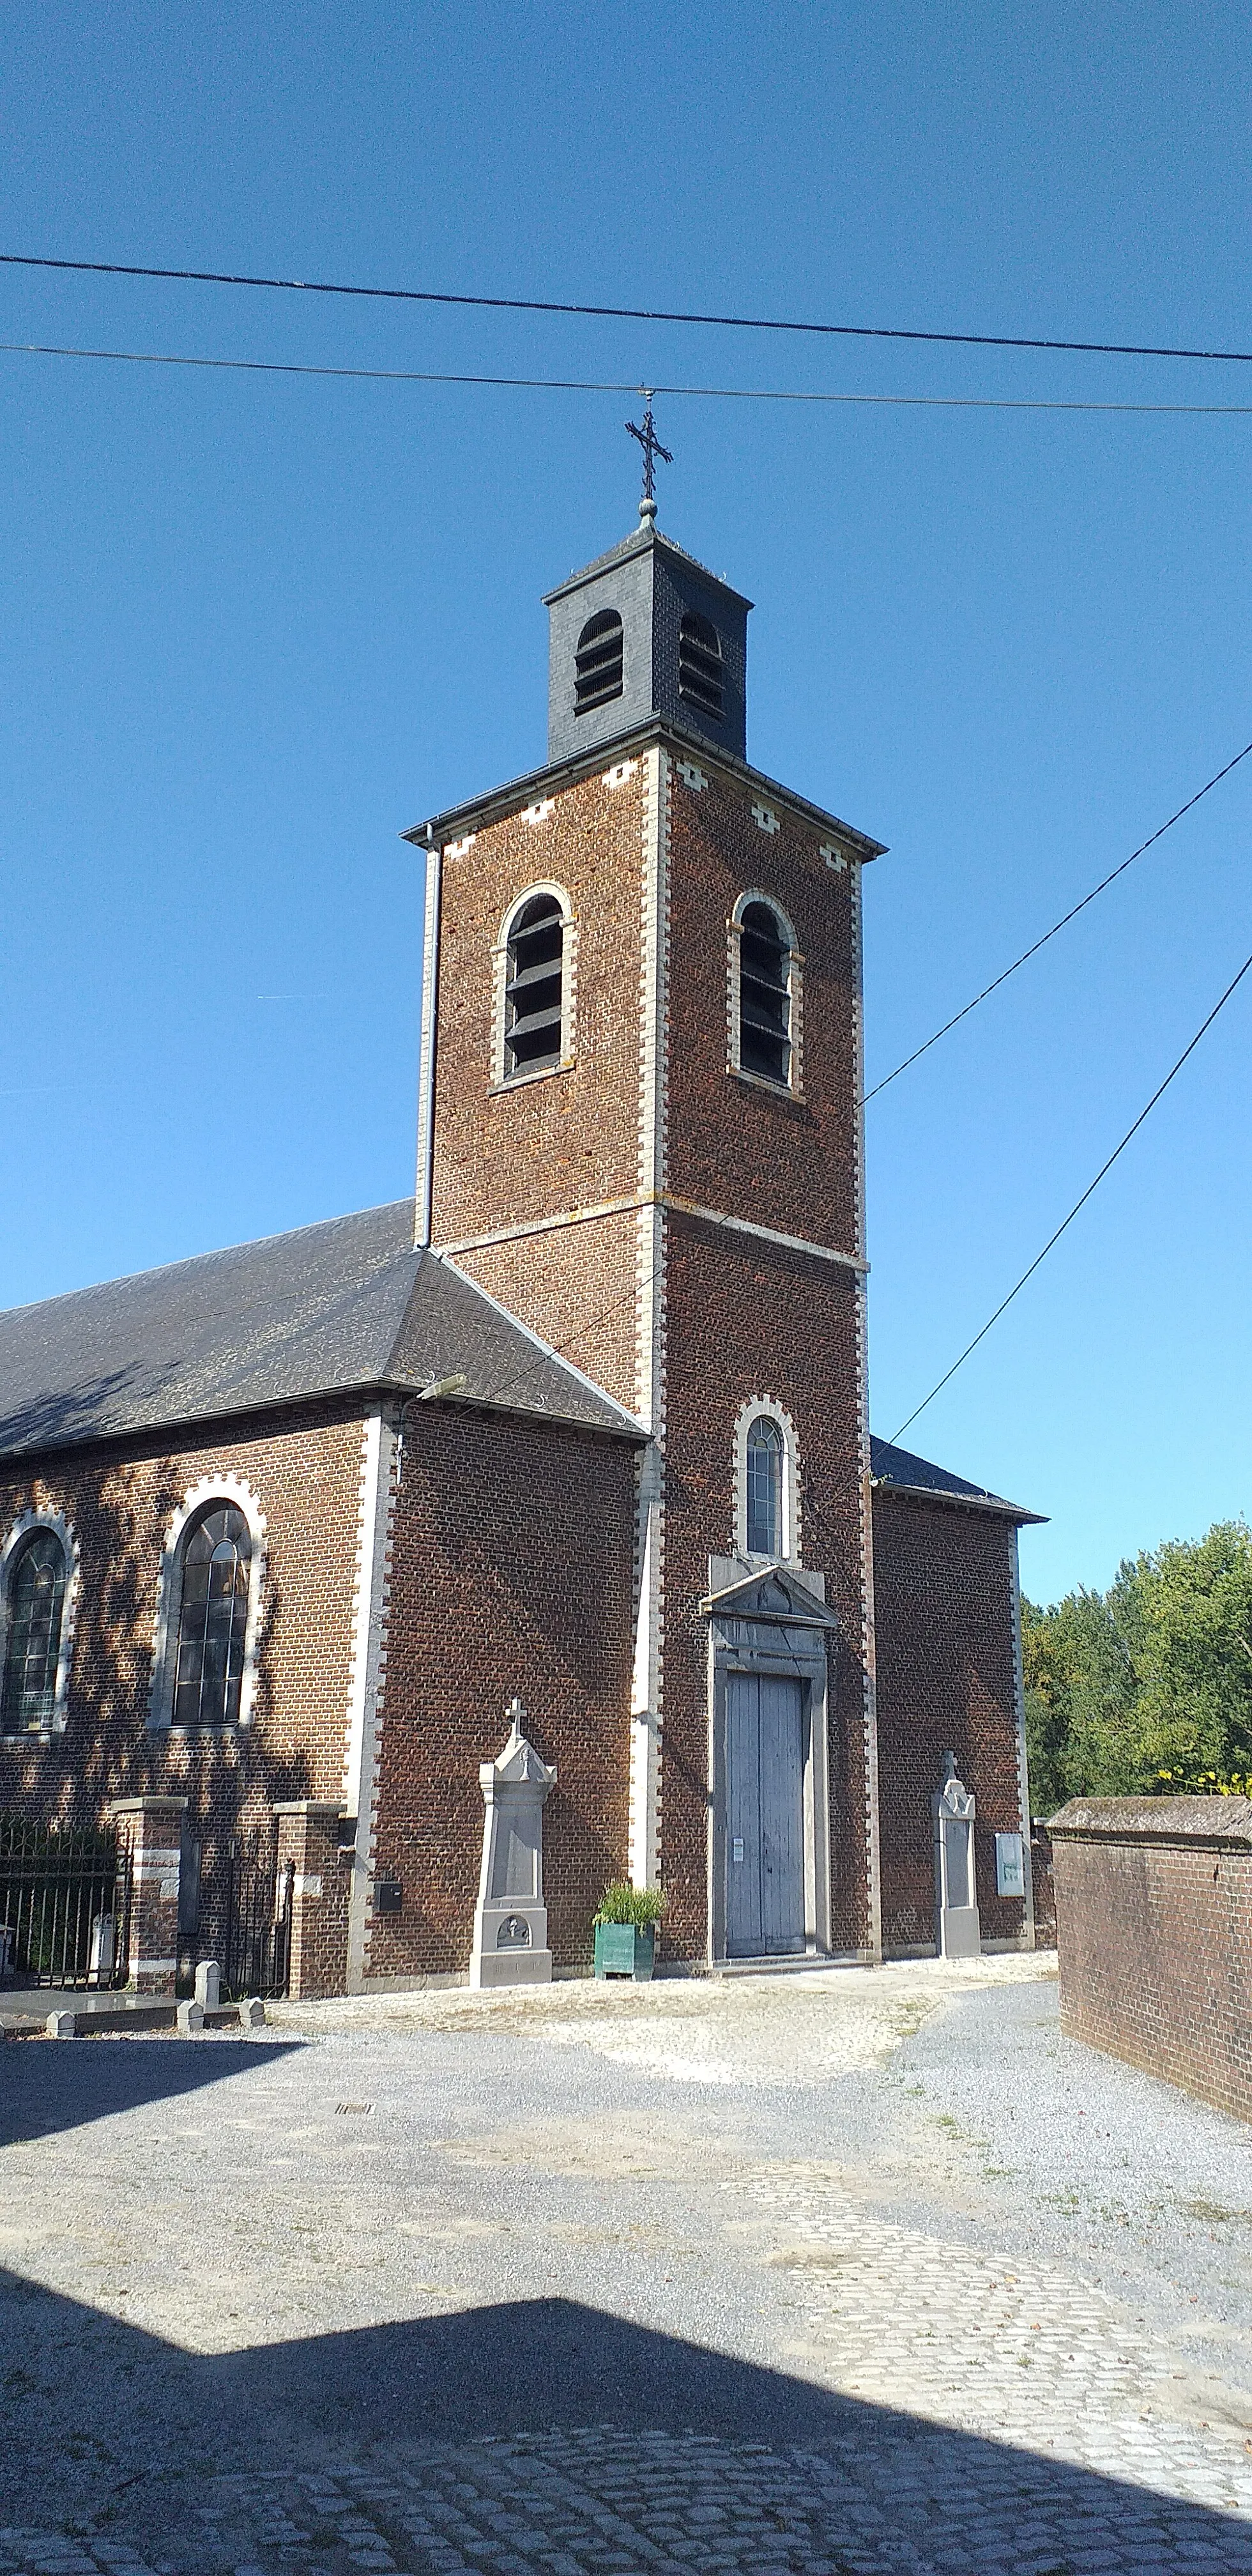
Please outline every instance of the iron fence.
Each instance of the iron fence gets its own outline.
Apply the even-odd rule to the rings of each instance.
[[[130,1855],[115,1835],[98,1829],[43,1825],[0,1814],[0,1983],[11,1987],[114,1988],[127,1983],[132,1877]]]
[[[291,1929],[295,1868],[290,1860],[276,1877],[274,1864],[252,1855],[236,1854],[227,1861],[220,1938],[223,1997],[232,2000],[255,1996],[277,1999],[287,1995],[290,1977]]]

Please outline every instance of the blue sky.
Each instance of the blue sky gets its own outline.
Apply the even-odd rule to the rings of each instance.
[[[421,866],[396,837],[415,818],[536,764],[544,752],[544,588],[628,530],[638,487],[622,397],[348,384],[0,355],[6,490],[0,692],[0,1302],[12,1303],[401,1194],[412,1185]],[[0,18],[5,250],[1033,335],[1251,347],[1247,13],[1233,6],[742,7],[289,5],[8,3]],[[661,525],[753,597],[748,751],[757,764],[892,845],[866,881],[869,1069],[883,1073],[1252,736],[1252,418],[792,406],[666,398]],[[1250,978],[1104,1188],[994,1334],[908,1435],[920,1449],[1052,1516],[1023,1542],[1024,1582],[1038,1598],[1110,1578],[1120,1556],[1247,1508],[1252,1417],[1248,1340]],[[1098,905],[869,1111],[873,1420],[889,1435],[991,1311],[1128,1125],[1248,951],[1252,760]],[[327,363],[915,395],[1252,404],[1252,368],[909,347],[375,305],[3,270],[0,339]]]

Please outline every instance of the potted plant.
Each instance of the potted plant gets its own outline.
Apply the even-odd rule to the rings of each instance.
[[[624,1977],[639,1981],[651,1980],[654,1969],[656,1929],[665,1908],[664,1894],[658,1887],[636,1887],[624,1882],[615,1882],[606,1887],[594,1918],[594,1973],[597,1978]]]

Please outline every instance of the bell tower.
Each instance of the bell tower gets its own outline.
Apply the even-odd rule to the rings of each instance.
[[[746,629],[751,603],[658,532],[652,517],[642,516],[640,528],[614,549],[548,594],[550,650],[548,757],[553,764],[612,739],[653,715],[664,716],[716,748],[742,759],[746,756]]]
[[[647,487],[638,530],[550,593],[550,754],[543,768],[412,829],[428,865],[417,1229],[426,1241],[645,1425],[636,1553],[636,1644],[631,1729],[631,1873],[665,1885],[669,1951],[691,1960],[798,1950],[874,1956],[879,1945],[876,1774],[866,1426],[859,873],[883,845],[749,766],[746,754],[746,631],[750,602],[659,532]]]

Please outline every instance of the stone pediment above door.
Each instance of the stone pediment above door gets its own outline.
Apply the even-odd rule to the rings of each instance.
[[[700,1608],[707,1615],[740,1620],[774,1622],[836,1630],[839,1621],[824,1603],[825,1575],[782,1563],[753,1564],[741,1558],[713,1557],[709,1561],[709,1591]]]

